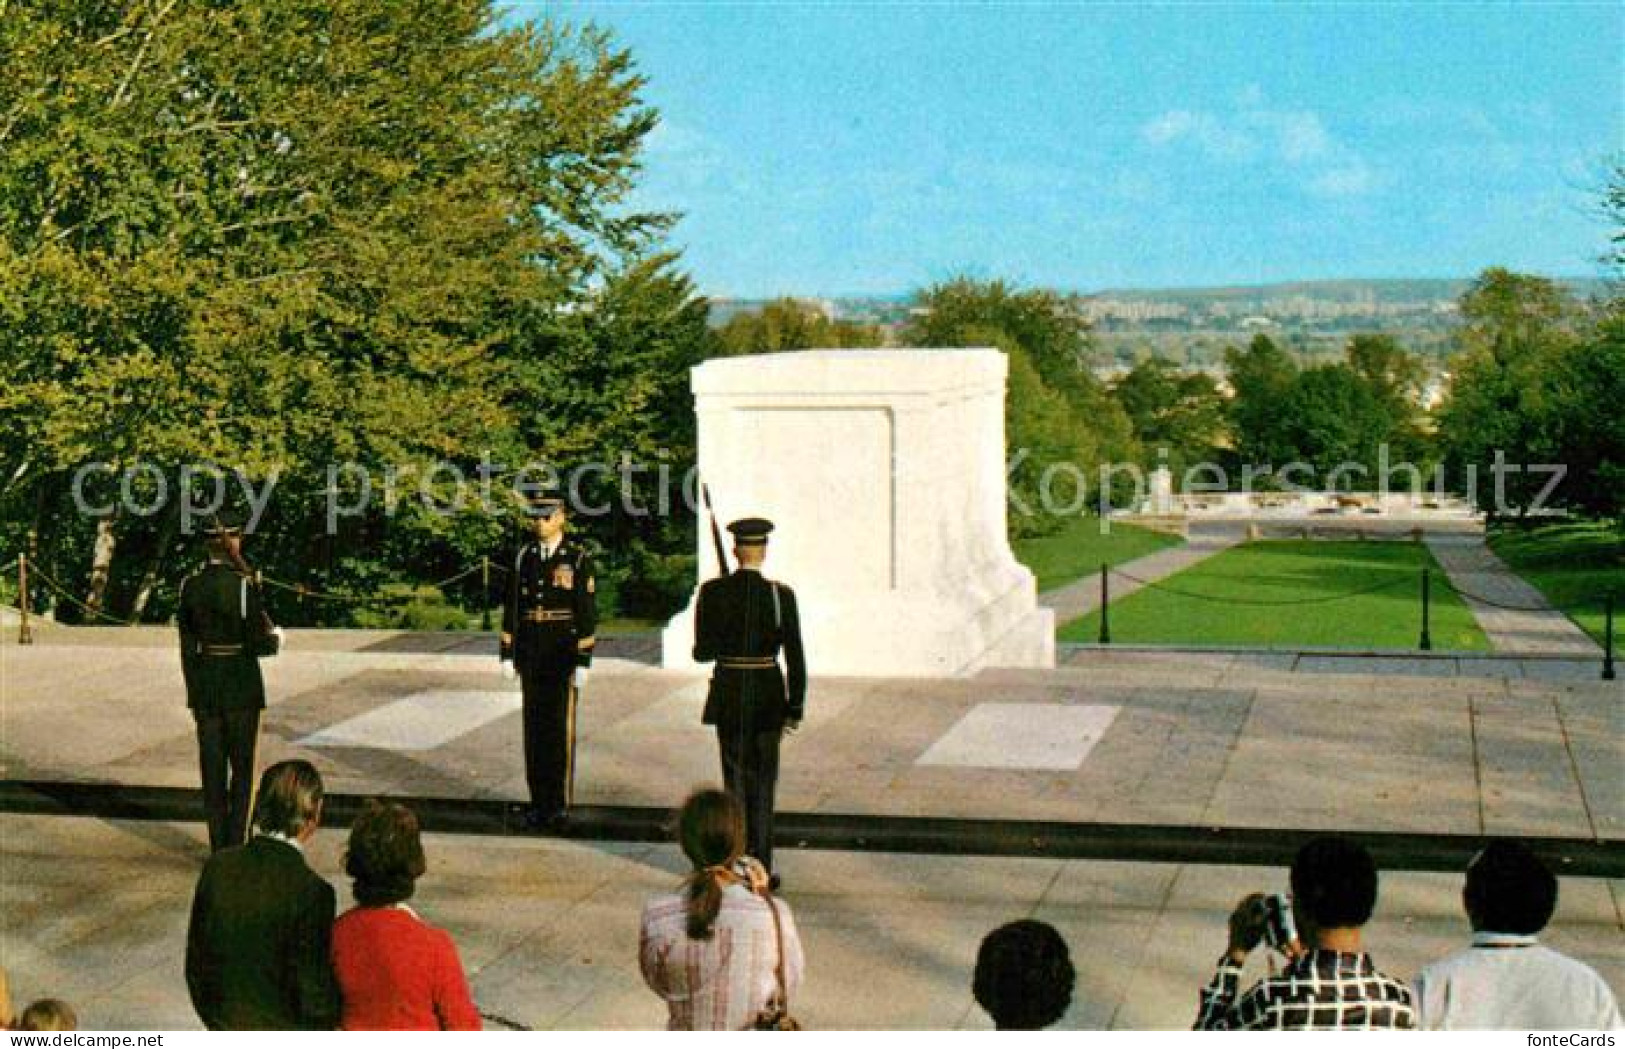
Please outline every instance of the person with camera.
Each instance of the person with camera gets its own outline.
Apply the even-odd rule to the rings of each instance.
[[[801,982],[804,960],[797,928],[789,907],[771,895],[767,872],[759,862],[745,855],[744,810],[732,793],[708,788],[688,797],[678,815],[678,841],[693,868],[679,892],[652,897],[642,911],[640,938],[640,967],[647,985],[668,1004],[668,1030],[793,1029],[788,998]]]
[[[1410,988],[1377,970],[1362,944],[1362,927],[1369,921],[1376,903],[1378,880],[1374,862],[1362,846],[1341,837],[1321,837],[1307,843],[1298,851],[1290,872],[1291,910],[1299,935],[1293,938],[1278,907],[1273,918],[1268,898],[1257,893],[1244,898],[1229,917],[1229,943],[1208,986],[1202,991],[1195,1030],[1407,1030],[1416,1026]],[[1273,928],[1272,943],[1288,959],[1285,969],[1262,980],[1238,997],[1240,975],[1248,957]]]

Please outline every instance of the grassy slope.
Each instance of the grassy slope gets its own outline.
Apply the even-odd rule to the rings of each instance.
[[[1490,540],[1491,547],[1515,571],[1542,591],[1553,604],[1565,611],[1600,644],[1604,637],[1604,596],[1611,591],[1616,595],[1616,646],[1623,626],[1625,595],[1625,533],[1608,524],[1586,522],[1552,525],[1529,530],[1510,529],[1496,533]]]
[[[1039,591],[1054,589],[1098,570],[1102,561],[1114,566],[1183,542],[1180,538],[1117,522],[1110,522],[1109,531],[1103,534],[1099,517],[1087,516],[1072,520],[1057,534],[1015,541],[1011,546],[1018,560],[1035,573]]]
[[[1112,640],[1127,643],[1415,648],[1420,635],[1420,570],[1432,566],[1432,638],[1434,650],[1489,650],[1489,643],[1424,546],[1406,542],[1269,541],[1243,544],[1162,581],[1159,585],[1183,592],[1178,594],[1147,588],[1111,604]],[[1092,642],[1098,639],[1098,612],[1062,628],[1060,640]],[[1291,602],[1317,598],[1340,599],[1299,604],[1243,605],[1238,601]],[[1393,584],[1371,593],[1347,596],[1390,580]]]

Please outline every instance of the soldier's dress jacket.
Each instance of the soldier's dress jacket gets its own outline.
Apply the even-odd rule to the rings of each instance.
[[[792,589],[751,569],[740,569],[725,577],[707,581],[701,588],[696,608],[694,659],[699,662],[716,661],[702,722],[757,733],[778,731],[787,720],[800,721],[804,714],[807,679],[796,598]],[[782,652],[784,663],[782,670],[776,657]]]
[[[265,690],[258,657],[273,653],[275,646],[257,587],[231,565],[213,560],[184,581],[180,594],[178,618],[183,674],[186,686],[188,707],[203,713],[264,708]]]
[[[500,658],[511,661],[520,674],[546,671],[565,675],[577,666],[590,667],[596,643],[596,585],[592,559],[583,547],[566,535],[550,557],[536,540],[521,547],[512,566],[503,618]]]

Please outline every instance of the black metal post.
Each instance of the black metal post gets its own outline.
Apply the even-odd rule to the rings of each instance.
[[[1109,584],[1109,572],[1108,565],[1103,562],[1100,569],[1101,603],[1100,607],[1101,617],[1099,636],[1099,643],[1104,645],[1111,643],[1109,619],[1109,603],[1110,599]]]
[[[486,631],[492,630],[492,623],[490,603],[490,560],[488,555],[482,558],[482,577],[481,600],[482,607],[481,630]]]
[[[30,619],[31,612],[28,573],[28,553],[23,553],[18,558],[19,600],[20,620],[18,638],[18,645],[31,645],[33,641]]]
[[[1604,650],[1604,658],[1601,679],[1611,681],[1616,679],[1614,639],[1615,641],[1614,624],[1615,594],[1609,593],[1605,599]]]
[[[1431,569],[1424,566],[1422,577],[1422,621],[1420,641],[1419,646],[1422,651],[1430,651],[1432,647],[1430,628],[1431,596]]]

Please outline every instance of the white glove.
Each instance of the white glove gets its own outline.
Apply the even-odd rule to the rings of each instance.
[[[578,666],[575,670],[573,675],[574,685],[578,693],[584,691],[587,682],[588,672],[588,668]]]
[[[504,660],[500,663],[501,669],[501,673],[504,680],[512,680],[518,676],[515,668],[511,662]]]
[[[284,629],[280,626],[274,626],[270,633],[277,639],[278,648],[281,649],[285,644]]]

